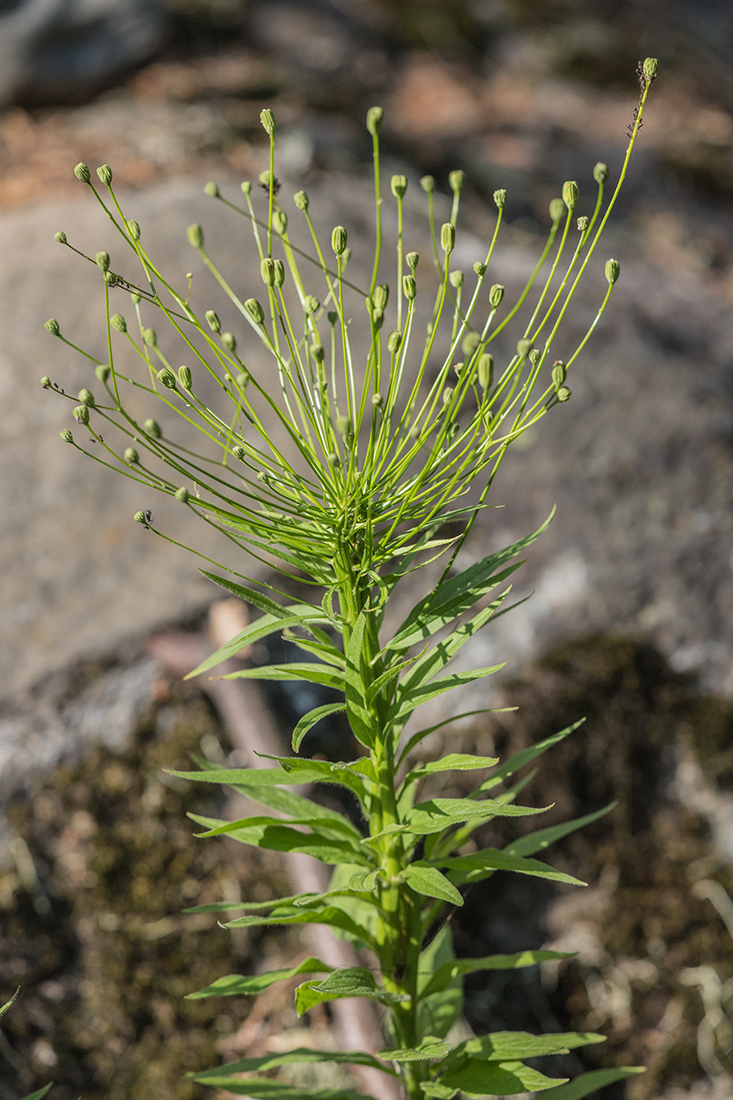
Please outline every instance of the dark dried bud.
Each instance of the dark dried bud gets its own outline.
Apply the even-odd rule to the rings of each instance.
[[[557,225],[565,215],[566,209],[564,202],[561,198],[556,198],[550,201],[549,208],[550,215],[553,225]]]
[[[405,297],[411,302],[416,296],[417,289],[415,280],[413,276],[405,275],[402,280],[403,284],[403,292]]]
[[[605,275],[610,285],[614,285],[618,278],[620,273],[620,265],[618,261],[614,259],[609,259],[605,265]]]
[[[80,424],[87,425],[89,422],[89,408],[85,405],[78,405],[73,410],[73,416]]]
[[[89,184],[91,181],[91,174],[89,168],[84,162],[80,162],[75,166],[74,171],[75,176],[82,182]]]
[[[110,265],[110,257],[108,252],[104,251],[100,251],[95,254],[95,261],[103,272],[108,272]]]
[[[110,186],[113,178],[113,173],[111,168],[108,164],[104,164],[96,169],[97,175],[100,181],[103,185]]]
[[[579,197],[579,188],[576,181],[567,181],[563,184],[562,193],[563,201],[568,210],[572,212],[577,204]]]
[[[189,490],[185,487],[180,487],[174,492],[175,499],[184,504],[188,503],[189,499]]]
[[[219,187],[217,183],[213,181],[208,181],[204,187],[204,193],[210,197],[216,198],[220,197],[220,191]]]
[[[449,185],[454,193],[460,193],[464,184],[465,176],[465,172],[462,170],[455,170],[450,172],[449,177]]]
[[[221,341],[227,349],[229,351],[233,353],[236,349],[236,338],[231,332],[225,332],[221,334]]]
[[[418,265],[419,261],[419,255],[416,251],[412,251],[407,254],[405,258],[407,264],[411,271],[415,271]]]
[[[162,429],[156,420],[152,418],[149,418],[144,421],[143,428],[146,434],[152,438],[157,439],[162,437]]]
[[[139,455],[137,451],[134,447],[129,447],[124,450],[123,457],[124,461],[129,465],[134,465],[139,463]]]
[[[327,312],[327,318],[328,322],[332,325],[336,324],[339,318],[338,312],[333,310]]]
[[[99,364],[95,369],[95,374],[98,380],[103,383],[106,383],[110,373],[110,367],[104,364]]]
[[[210,328],[217,334],[221,331],[221,327],[220,320],[217,314],[214,310],[207,310],[205,314],[205,318]]]
[[[435,190],[435,180],[433,176],[429,175],[425,175],[419,181],[421,187],[426,194],[432,194]]]
[[[597,162],[593,170],[593,177],[596,183],[601,184],[605,183],[609,177],[609,170],[607,165],[602,162]]]
[[[455,246],[455,227],[451,222],[443,224],[440,235],[441,247],[446,254],[450,254],[453,250]]]
[[[260,302],[254,298],[250,298],[245,301],[245,306],[248,312],[256,324],[261,324],[264,320],[264,310]]]
[[[112,328],[119,332],[123,333],[127,333],[127,325],[124,316],[119,313],[116,313],[111,317],[110,322]]]
[[[262,279],[266,286],[273,287],[275,282],[275,268],[274,259],[265,257],[261,261],[260,267]]]
[[[394,196],[398,198],[404,197],[408,184],[407,178],[403,175],[393,175],[391,179],[391,190]]]
[[[504,286],[500,284],[495,284],[491,286],[489,293],[489,299],[491,307],[494,309],[498,308],[502,301],[504,296],[505,290]]]
[[[162,369],[158,372],[157,377],[163,386],[169,389],[175,389],[177,384],[176,376],[174,375],[173,371],[166,367]]]
[[[497,189],[493,195],[493,200],[498,209],[501,210],[505,205],[507,198],[507,193],[506,189]]]
[[[372,136],[376,136],[381,129],[383,121],[383,108],[376,106],[368,110],[366,118],[366,126],[368,131]]]
[[[63,244],[67,244],[67,236],[64,231],[59,231],[53,236],[57,243]]]
[[[296,207],[304,212],[308,210],[309,202],[309,197],[305,190],[299,190],[293,197]]]
[[[73,443],[73,436],[72,432],[68,429],[64,429],[59,433],[61,440],[67,443]]]
[[[493,385],[494,364],[494,360],[492,355],[488,353],[484,353],[479,359],[478,368],[478,377],[479,383],[484,390],[488,389]]]
[[[334,254],[338,257],[342,256],[347,246],[347,233],[344,227],[339,225],[334,228],[332,232],[331,244]]]
[[[54,318],[49,318],[44,324],[45,329],[51,334],[55,336],[60,336],[60,327],[58,321]]]
[[[95,406],[95,400],[93,394],[86,388],[84,388],[78,392],[78,400],[84,405],[91,408]]]
[[[178,376],[180,383],[183,387],[185,389],[190,391],[192,387],[192,372],[190,367],[186,365],[181,365],[178,369]]]
[[[187,232],[188,241],[191,246],[197,249],[201,249],[203,247],[204,239],[203,230],[200,224],[193,224],[188,227]]]
[[[394,355],[398,353],[401,347],[403,339],[402,331],[396,330],[389,334],[387,344],[390,354]]]

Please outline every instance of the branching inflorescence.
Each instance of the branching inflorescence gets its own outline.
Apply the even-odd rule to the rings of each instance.
[[[242,184],[244,207],[226,199],[212,182],[205,191],[244,217],[251,227],[263,286],[261,298],[240,299],[207,251],[202,227],[190,225],[187,238],[271,363],[258,371],[213,309],[199,319],[186,294],[175,289],[145,249],[139,225],[122,212],[108,165],[96,170],[105,192],[98,191],[85,164],[76,169],[141,265],[139,286],[115,273],[108,252],[96,253],[106,304],[107,355],[91,359],[101,391],[81,390],[72,414],[90,441],[85,449],[66,428],[61,438],[148,488],[173,496],[254,558],[319,595],[291,603],[280,585],[230,570],[205,575],[260,609],[263,615],[190,675],[202,674],[255,640],[283,632],[305,659],[230,673],[251,678],[303,680],[340,691],[344,701],[317,707],[299,720],[292,734],[296,754],[307,731],[328,714],[343,710],[365,754],[346,766],[291,755],[264,769],[218,769],[205,764],[188,779],[227,784],[285,817],[257,816],[230,823],[199,819],[207,834],[226,833],[246,844],[307,853],[336,868],[329,893],[240,906],[251,911],[229,925],[325,923],[375,953],[379,969],[335,970],[322,959],[253,979],[229,976],[196,995],[250,994],[277,980],[311,974],[295,993],[298,1011],[344,996],[368,997],[384,1005],[389,1047],[378,1054],[319,1052],[319,1058],[370,1065],[401,1079],[410,1099],[548,1090],[560,1100],[565,1086],[522,1061],[600,1040],[598,1035],[497,1033],[453,1045],[448,1032],[460,1011],[461,976],[472,971],[530,966],[559,955],[540,951],[471,960],[454,958],[446,914],[463,900],[461,890],[501,869],[575,883],[531,856],[583,821],[534,832],[500,850],[462,851],[476,827],[494,818],[533,815],[542,810],[518,805],[510,777],[575,726],[505,762],[453,752],[434,763],[415,763],[417,746],[435,728],[406,732],[419,706],[497,669],[444,673],[445,666],[488,620],[504,612],[517,556],[539,531],[457,573],[456,560],[511,444],[570,394],[566,377],[605,310],[620,270],[616,260],[605,262],[606,290],[588,330],[564,361],[552,360],[552,348],[622,186],[657,63],[648,58],[641,68],[642,90],[618,182],[607,200],[608,168],[596,164],[594,209],[578,217],[579,187],[570,180],[550,206],[550,236],[524,288],[511,306],[489,273],[505,209],[506,191],[495,191],[496,223],[489,247],[468,275],[452,266],[464,173],[452,172],[450,219],[437,229],[433,178],[423,177],[432,245],[432,264],[404,248],[405,176],[390,179],[397,214],[396,281],[381,284],[383,236],[378,107],[366,116],[374,154],[376,242],[369,286],[360,287],[346,273],[350,255],[345,227],[334,227],[329,248],[320,244],[304,190],[293,199],[312,247],[304,250],[291,236],[275,173],[275,119],[268,109],[260,116],[269,140],[269,167],[260,177],[267,209],[259,215],[249,182]],[[259,1074],[299,1058],[291,1051],[201,1073],[196,1079],[251,1097],[293,1097],[290,1086]],[[445,563],[437,586],[417,602],[391,638],[383,636],[384,609],[400,580],[438,557]],[[416,800],[427,775],[453,770],[492,770],[468,798]],[[310,781],[345,787],[361,806],[365,826],[286,789]],[[152,417],[140,421],[126,406],[127,386],[180,416],[187,430],[177,440]],[[149,320],[155,311],[186,347],[190,365],[173,366]],[[356,347],[348,326],[354,300],[369,314],[365,346]],[[128,290],[135,323],[113,310],[111,290]],[[120,340],[145,364],[142,377],[124,373]],[[578,1099],[602,1083],[594,1074],[573,1083]],[[513,351],[500,366],[499,352],[513,322]],[[134,519],[163,537],[147,508]],[[202,432],[208,451],[189,447],[192,428]],[[327,1091],[332,1100],[359,1096],[353,1090]],[[430,297],[427,313],[418,314],[418,292]],[[54,318],[45,327],[68,344]],[[325,1097],[327,1092],[301,1089],[297,1096]],[[68,397],[46,376],[41,385]],[[604,1071],[609,1082],[631,1071]]]

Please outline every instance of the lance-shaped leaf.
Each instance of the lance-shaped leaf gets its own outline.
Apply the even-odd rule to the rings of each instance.
[[[312,829],[330,839],[344,839],[361,845],[362,836],[346,817],[333,820],[326,820],[311,814],[304,817],[282,819],[267,815],[252,816],[231,822],[201,817],[190,813],[191,819],[207,826],[207,832],[197,835],[204,836],[227,834],[237,830],[270,825],[275,826],[279,825],[291,827],[304,826]],[[308,836],[308,834],[301,831],[301,835]]]
[[[370,1066],[389,1076],[397,1076],[392,1069],[384,1065],[373,1056],[361,1051],[327,1051],[310,1048],[295,1048],[297,1049],[267,1054],[259,1057],[244,1059],[239,1062],[196,1073],[188,1073],[188,1077],[200,1082],[210,1084],[212,1077],[218,1077],[224,1074],[244,1073],[271,1070],[284,1065],[304,1064],[334,1063]]]
[[[444,1064],[449,1068],[462,1066],[464,1057],[475,1060],[504,1062],[534,1057],[568,1053],[569,1050],[606,1041],[606,1036],[596,1033],[581,1033],[577,1032],[536,1035],[526,1032],[501,1031],[469,1039],[456,1046],[446,1058]]]
[[[256,754],[261,758],[265,758],[277,761],[285,774],[299,776],[302,783],[323,782],[337,782],[351,790],[363,804],[367,796],[366,789],[363,782],[354,769],[338,769],[330,761],[293,757],[265,756],[265,754]],[[334,772],[339,772],[338,778],[334,777]],[[343,705],[339,709],[344,710]]]
[[[514,571],[521,562],[499,573],[495,572],[534,541],[547,528],[555,510],[538,530],[501,551],[488,556],[461,573],[443,582],[413,608],[395,635],[387,644],[386,649],[407,649],[411,645],[435,633],[473,606],[477,601]]]
[[[546,1100],[581,1100],[602,1088],[631,1076],[645,1072],[645,1067],[625,1067],[612,1069],[604,1069],[587,1072],[545,1093]]]
[[[613,802],[599,810],[576,819],[533,832],[510,843],[504,850],[507,854],[524,856],[545,849],[556,841],[598,819],[614,808],[617,803]]]
[[[233,1077],[221,1072],[211,1071],[211,1075],[204,1078],[201,1074],[193,1075],[192,1079],[213,1087],[224,1089],[233,1094],[247,1097],[251,1100],[375,1100],[375,1098],[348,1088],[334,1088],[310,1089],[265,1078],[251,1078]]]
[[[552,747],[560,742],[577,729],[585,722],[584,717],[564,729],[536,744],[514,754],[499,767],[478,789],[476,794],[492,789]]]
[[[315,957],[308,957],[295,967],[273,970],[260,975],[246,976],[232,974],[221,977],[205,988],[187,995],[187,999],[198,999],[216,996],[229,996],[234,995],[255,996],[279,981],[288,980],[303,974],[322,973],[330,973],[334,968]]]
[[[316,610],[307,605],[295,604],[284,608],[285,614],[279,616],[268,614],[262,616],[218,649],[184,678],[189,679],[204,673],[229,658],[234,656],[244,648],[279,631],[284,631],[287,627],[300,626],[307,627],[313,620]],[[326,621],[325,616],[321,616],[320,622]]]
[[[396,723],[412,714],[415,709],[448,691],[483,678],[495,673],[503,668],[504,664],[490,666],[452,674],[432,681],[414,688],[409,691],[400,691],[397,699],[387,716],[387,723]]]
[[[392,993],[378,986],[372,973],[368,970],[358,967],[348,967],[333,971],[325,980],[302,983],[296,990],[295,999],[296,1010],[300,1015],[317,1004],[339,999],[355,997],[372,999],[386,1005],[410,1001],[409,995]]]
[[[289,791],[278,789],[284,786],[296,786],[313,782],[324,782],[350,787],[350,783],[336,766],[323,768],[320,761],[301,761],[300,771],[288,773],[280,769],[226,769],[214,766],[205,761],[196,761],[202,765],[200,771],[180,771],[164,769],[168,774],[191,781],[222,784],[230,786],[253,800],[286,814],[303,817],[308,815],[325,819],[339,818],[343,816],[336,811],[318,804]]]
[[[538,814],[546,811],[549,807],[536,808],[502,803],[497,800],[476,801],[462,798],[437,798],[416,805],[410,812],[405,823],[410,832],[419,835],[441,832],[452,825],[474,819],[489,819],[495,816],[516,817]]]
[[[298,752],[303,739],[308,731],[324,718],[332,714],[345,710],[345,704],[341,703],[332,703],[323,705],[313,709],[299,719],[293,731],[292,738],[292,747],[294,752]]]
[[[220,677],[220,679],[248,679],[278,681],[304,681],[344,692],[344,673],[323,663],[294,662],[289,664],[262,666],[237,670]]]
[[[488,769],[498,764],[498,758],[478,756],[460,753],[450,753],[437,760],[423,764],[410,772],[405,779],[406,784],[419,780],[431,774],[449,771],[462,771]]]
[[[345,685],[346,713],[352,730],[355,736],[364,746],[369,747],[374,743],[375,729],[366,704],[366,691],[361,670],[361,664],[364,634],[366,627],[366,614],[362,611],[358,617],[350,638],[346,654]]]
[[[541,950],[537,951],[525,951],[508,955],[495,955],[472,959],[455,959],[443,964],[437,968],[420,996],[426,997],[442,991],[458,976],[484,971],[519,969],[539,964],[543,962],[561,960],[573,957],[575,953]]]
[[[435,867],[423,860],[419,860],[407,865],[403,871],[403,878],[414,891],[422,895],[444,901],[459,906],[463,906],[463,898],[454,885]]]
[[[358,842],[341,841],[316,832],[306,833],[287,825],[273,822],[272,818],[248,819],[257,823],[242,825],[238,822],[221,822],[191,814],[192,819],[207,826],[213,821],[215,826],[202,836],[225,834],[242,843],[269,850],[287,852],[298,851],[312,856],[325,863],[356,862],[371,868],[372,863],[363,846]]]
[[[465,856],[450,857],[433,860],[450,874],[451,881],[457,884],[472,884],[486,879],[497,870],[502,870],[539,877],[572,885],[583,886],[587,884],[569,875],[554,869],[538,860],[523,858],[507,851],[488,848]]]
[[[45,1097],[48,1092],[51,1088],[53,1083],[52,1082],[47,1085],[23,1098],[23,1100],[41,1100],[42,1097]]]
[[[334,906],[327,906],[320,910],[305,909],[295,912],[288,908],[281,913],[276,912],[267,917],[262,917],[257,915],[240,917],[223,925],[227,928],[275,926],[297,924],[322,924],[339,929],[373,947],[376,946],[371,934],[353,920],[341,909]]]
[[[449,1070],[441,1076],[439,1083],[444,1087],[458,1089],[470,1097],[479,1097],[483,1100],[488,1096],[499,1096],[512,1095],[529,1091],[542,1091],[564,1083],[568,1078],[551,1078],[519,1061],[490,1062],[474,1059],[468,1059],[458,1068]]]
[[[433,1060],[443,1058],[450,1049],[450,1043],[432,1036],[427,1036],[417,1047],[404,1049],[391,1049],[379,1051],[379,1057],[388,1060],[399,1063]]]
[[[225,901],[205,904],[200,906],[186,908],[181,911],[186,914],[192,914],[210,912],[224,912],[248,909],[254,911],[262,911],[296,903],[302,899],[316,897],[317,895],[311,892],[275,898],[260,902],[243,901],[231,902]]]

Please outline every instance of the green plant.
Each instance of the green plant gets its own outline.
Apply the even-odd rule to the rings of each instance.
[[[396,203],[396,284],[380,283],[383,238],[379,135],[383,112],[371,108],[366,123],[373,140],[377,233],[370,282],[362,288],[345,274],[350,254],[344,227],[333,229],[329,260],[311,221],[306,192],[294,195],[311,247],[297,245],[279,201],[274,158],[275,119],[267,109],[261,119],[270,140],[269,168],[259,178],[267,196],[267,214],[257,215],[250,183],[242,184],[246,205],[240,209],[210,183],[205,191],[246,217],[254,233],[266,301],[239,299],[206,250],[201,226],[189,226],[188,240],[272,362],[269,374],[250,368],[212,309],[202,322],[184,294],[175,290],[145,250],[139,225],[123,213],[107,165],[96,171],[110,198],[101,197],[85,164],[75,168],[143,267],[142,286],[132,285],[114,271],[108,252],[97,252],[106,303],[107,358],[90,356],[104,397],[83,388],[72,414],[94,444],[88,456],[176,499],[284,579],[273,583],[231,570],[203,574],[263,612],[259,618],[190,674],[201,675],[249,644],[279,632],[300,652],[293,662],[241,669],[227,676],[307,682],[339,691],[344,701],[317,706],[297,722],[291,742],[296,755],[307,732],[326,715],[343,710],[365,754],[345,765],[287,755],[264,769],[223,769],[199,760],[200,772],[172,773],[196,781],[227,784],[272,812],[231,822],[195,817],[207,836],[225,833],[245,844],[311,855],[336,868],[327,893],[207,908],[249,910],[228,927],[321,923],[372,952],[377,964],[337,970],[318,958],[255,978],[227,975],[193,996],[252,995],[278,980],[305,977],[295,994],[298,1011],[343,997],[366,997],[385,1006],[386,1048],[379,1053],[294,1051],[251,1059],[195,1075],[196,1080],[250,1097],[356,1099],[354,1090],[304,1090],[259,1074],[293,1062],[330,1061],[367,1065],[400,1080],[410,1100],[546,1091],[555,1100],[573,1100],[636,1070],[596,1071],[565,1085],[524,1061],[602,1040],[602,1035],[497,1033],[453,1044],[449,1034],[461,1011],[463,976],[471,972],[523,967],[564,956],[540,951],[477,959],[455,959],[446,915],[463,901],[461,890],[501,869],[573,884],[578,882],[532,857],[551,842],[599,815],[531,833],[499,850],[462,851],[477,827],[496,817],[517,818],[543,812],[516,802],[524,782],[508,783],[520,769],[573,731],[579,722],[505,762],[459,753],[421,763],[418,746],[437,727],[406,731],[418,707],[501,666],[450,673],[444,668],[484,625],[506,611],[516,559],[544,528],[458,572],[458,559],[509,445],[570,394],[565,379],[605,309],[620,270],[615,259],[605,263],[607,288],[592,324],[567,359],[550,362],[550,352],[622,186],[657,63],[649,58],[639,69],[641,91],[618,184],[606,203],[607,166],[595,166],[596,198],[591,214],[577,217],[578,185],[570,180],[550,206],[551,231],[532,275],[510,309],[499,284],[486,288],[507,194],[496,191],[497,224],[485,258],[474,264],[475,282],[451,266],[464,173],[451,173],[451,217],[436,229],[433,178],[424,177],[434,270],[418,279],[418,253],[405,251],[403,209],[407,179],[393,175],[390,188]],[[165,405],[208,439],[214,458],[170,437],[154,419],[136,419],[122,398],[127,385]],[[384,630],[385,610],[402,579],[443,558],[440,577],[389,637]],[[417,798],[424,779],[453,770],[488,772],[467,798]],[[346,815],[287,789],[308,782],[342,786],[360,806],[363,829]],[[206,384],[186,364],[175,371],[142,310],[157,310],[176,332]],[[367,300],[369,335],[360,353],[351,343],[347,302]],[[124,373],[114,341],[121,336],[146,367],[144,381]],[[518,325],[506,366],[498,369],[490,347],[513,320]],[[119,286],[129,290],[136,317],[134,327],[110,305]],[[424,298],[433,289],[424,338],[419,335],[418,282]],[[294,601],[286,592],[288,580],[314,595]],[[145,510],[134,519],[168,541]],[[45,327],[65,341],[54,318]],[[61,438],[83,451],[70,430]],[[110,427],[121,433],[123,444],[113,445]]]

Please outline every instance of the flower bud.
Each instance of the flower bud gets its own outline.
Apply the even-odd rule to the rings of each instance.
[[[221,334],[221,341],[229,352],[235,352],[236,348],[236,338],[231,332],[225,332]]]
[[[487,266],[484,262],[476,261],[473,266],[473,269],[477,277],[483,277],[487,269]]]
[[[388,337],[387,346],[390,354],[395,355],[399,352],[403,340],[403,336],[402,332],[398,330],[394,330]]]
[[[133,305],[137,306],[141,299],[141,295],[135,291],[130,292],[130,298],[133,304]]]
[[[87,425],[89,422],[89,408],[85,405],[78,405],[73,410],[73,416],[80,424]]]
[[[300,190],[292,197],[297,208],[305,212],[308,210],[309,202],[309,197],[305,190]]]
[[[136,242],[140,240],[141,234],[141,229],[139,223],[132,219],[130,219],[126,222],[129,234],[132,240]]]
[[[275,286],[279,288],[283,286],[285,279],[285,268],[283,262],[279,259],[274,261],[275,269],[274,267],[275,275]]]
[[[137,451],[134,447],[129,447],[124,450],[123,457],[124,461],[129,465],[139,464],[139,455]]]
[[[447,254],[450,254],[453,250],[455,246],[455,227],[451,222],[443,224],[440,237],[442,250]]]
[[[89,168],[84,162],[80,162],[75,166],[74,171],[75,176],[82,182],[89,184],[91,181],[91,174]]]
[[[567,375],[567,366],[563,361],[558,360],[553,364],[552,373],[552,380],[557,390],[562,386]]]
[[[163,386],[169,389],[176,389],[176,377],[173,372],[173,371],[166,367],[162,369],[158,372],[157,377]]]
[[[311,347],[311,356],[316,363],[322,363],[325,358],[325,350],[321,344],[316,344]]]
[[[338,312],[333,310],[327,312],[327,318],[328,322],[332,325],[336,324],[339,318]]]
[[[453,365],[453,370],[456,376],[459,377],[463,371],[465,366],[465,362],[459,361]]]
[[[327,461],[330,466],[334,468],[340,466],[340,460],[338,454],[332,452],[327,455]]]
[[[95,406],[95,400],[93,394],[86,388],[84,388],[78,392],[78,400],[84,405],[91,408]]]
[[[147,527],[148,525],[148,516],[146,512],[142,511],[139,511],[134,514],[133,519],[134,521],[142,524]]]
[[[610,285],[614,285],[618,278],[620,273],[620,265],[618,261],[614,259],[609,259],[605,265],[605,276]]]
[[[384,318],[384,311],[379,308],[375,308],[372,313],[371,317],[373,326],[378,330],[383,326]]]
[[[449,173],[449,184],[454,193],[460,193],[464,184],[465,176],[465,172],[462,170],[454,170]]]
[[[60,336],[60,327],[58,321],[54,318],[49,318],[44,324],[44,326],[49,333],[55,336]]]
[[[647,57],[643,63],[642,70],[644,79],[647,84],[651,83],[656,79],[658,72],[659,62],[657,58]]]
[[[529,352],[529,359],[532,365],[536,367],[540,361],[541,357],[541,353],[539,349],[534,349]]]
[[[219,333],[221,330],[220,320],[217,314],[214,310],[207,310],[205,314],[205,318],[209,326],[215,333]]]
[[[266,286],[273,287],[275,280],[275,269],[274,260],[270,258],[263,258],[260,265],[261,277]]]
[[[490,289],[489,294],[489,299],[492,309],[496,309],[501,303],[504,297],[505,289],[503,285],[499,284],[493,284]]]
[[[470,359],[476,351],[481,341],[480,336],[477,332],[467,332],[463,338],[461,346],[463,354]]]
[[[287,216],[284,211],[277,210],[273,212],[272,224],[273,229],[277,234],[281,236],[285,234],[287,229]]]
[[[103,272],[108,272],[110,265],[110,255],[105,251],[100,251],[95,254],[95,261]]]
[[[497,189],[493,195],[493,200],[498,209],[501,210],[505,205],[507,197],[507,193],[506,189]]]
[[[260,121],[264,129],[270,137],[274,134],[276,127],[276,122],[273,112],[269,108],[265,108],[260,113]]]
[[[57,243],[63,244],[67,244],[67,236],[64,231],[59,231],[53,236]]]
[[[183,388],[190,391],[192,388],[192,372],[190,367],[186,365],[181,365],[178,369],[178,378]]]
[[[220,191],[219,187],[217,183],[213,181],[208,181],[204,187],[204,193],[210,197],[214,197],[215,198],[220,197]]]
[[[191,246],[197,249],[202,249],[204,241],[203,228],[198,224],[193,224],[188,227],[187,232],[188,241]]]
[[[389,298],[389,288],[388,284],[377,284],[373,294],[373,303],[375,308],[383,310],[386,309]]]
[[[372,136],[376,136],[381,129],[383,121],[383,108],[376,106],[370,108],[367,113],[366,120],[366,126],[368,131]]]
[[[462,287],[464,280],[464,272],[459,270],[453,270],[449,276],[449,280],[452,286],[457,289]]]
[[[240,372],[237,376],[236,381],[237,385],[241,390],[245,390],[248,384],[250,379],[250,375],[246,372]]]
[[[252,183],[249,181],[242,181],[240,185],[240,189],[245,196],[247,196],[251,193],[252,187]]]
[[[150,347],[157,347],[157,335],[154,329],[149,327],[144,329],[143,330],[142,335],[145,344]]]
[[[352,255],[352,249],[347,247],[344,252],[342,258],[342,263],[344,267],[349,261]]]
[[[95,369],[95,374],[98,380],[103,383],[106,383],[110,373],[110,367],[104,364],[99,364]]]
[[[306,315],[313,316],[320,309],[321,303],[317,297],[313,295],[306,295],[303,302],[303,305]]]
[[[121,313],[116,313],[111,317],[110,322],[112,328],[121,333],[127,333],[127,325],[124,317]]]
[[[250,298],[245,301],[245,307],[256,324],[262,324],[264,320],[264,309],[258,300],[254,298]]]
[[[493,385],[494,364],[494,360],[492,355],[488,353],[483,353],[480,358],[478,365],[478,377],[479,383],[484,390],[488,389]]]
[[[383,404],[383,397],[381,393],[373,393],[371,400],[372,406],[375,408],[381,408]]]
[[[338,434],[344,439],[350,436],[352,429],[350,420],[348,416],[341,414],[336,418],[336,429]]]
[[[416,296],[417,289],[416,286],[416,282],[413,276],[405,275],[402,280],[404,296],[411,302]]]
[[[576,181],[567,181],[563,184],[562,193],[563,202],[571,213],[577,204],[579,197],[579,189]]]
[[[557,225],[563,217],[565,213],[565,204],[561,198],[556,198],[550,201],[549,208],[550,215],[553,225]]]
[[[586,216],[582,216],[577,219],[577,228],[579,232],[584,232],[587,230],[589,223],[589,218]]]
[[[567,387],[563,385],[558,388],[556,394],[557,400],[562,403],[567,402],[570,398],[571,394],[571,390]]]
[[[244,461],[246,458],[246,453],[245,449],[240,445],[238,445],[233,448],[232,455],[239,461]]]
[[[593,179],[599,184],[605,183],[609,177],[609,170],[607,165],[602,162],[597,162],[593,170]]]
[[[398,198],[403,198],[407,189],[408,181],[404,175],[393,175],[391,179],[391,190],[394,196]]]
[[[435,180],[433,176],[429,175],[425,175],[419,181],[421,187],[426,194],[432,194],[435,189]]]
[[[452,397],[454,392],[452,387],[448,386],[444,388],[442,395],[442,399],[443,405],[448,404]]]
[[[518,341],[516,352],[520,359],[521,360],[525,359],[529,354],[532,347],[532,343],[530,339],[524,338]]]
[[[73,436],[72,432],[68,429],[64,429],[59,433],[62,441],[69,443],[73,443]]]
[[[96,169],[97,175],[100,181],[103,185],[110,186],[113,178],[112,168],[108,164],[104,164]]]
[[[51,380],[49,376],[42,376],[40,383],[42,388],[46,389],[50,388],[52,384]]]
[[[334,254],[339,258],[344,252],[347,245],[347,232],[343,226],[336,226],[332,232],[331,244]]]
[[[175,499],[184,504],[188,503],[189,499],[189,490],[185,487],[180,487],[174,492]]]
[[[408,267],[414,272],[418,266],[419,260],[419,254],[414,251],[410,251],[405,257]]]
[[[156,420],[152,418],[147,418],[143,424],[143,428],[146,434],[152,438],[157,439],[162,437],[162,429]]]

